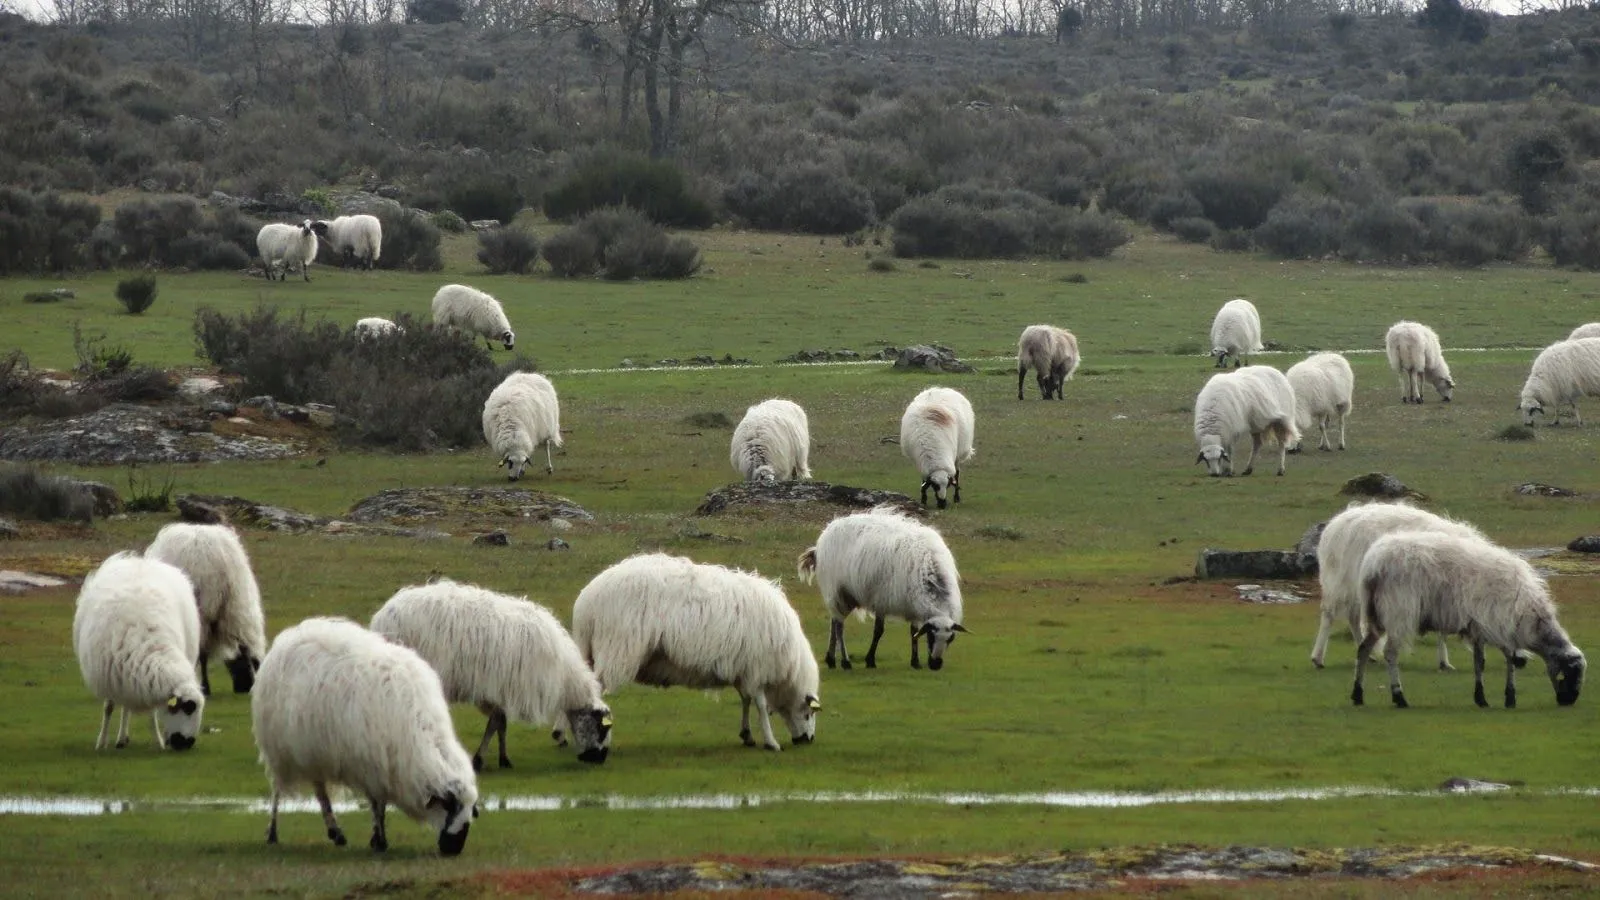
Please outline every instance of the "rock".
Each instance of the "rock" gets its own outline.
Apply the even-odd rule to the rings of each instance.
[[[190,376],[182,380],[178,387],[178,393],[185,398],[196,401],[206,399],[212,394],[222,391],[225,385],[217,378],[206,376]]]
[[[715,365],[716,361],[712,357],[705,355],[698,355],[690,358],[690,362],[695,365],[708,366]]]
[[[680,365],[680,360],[676,358],[666,358],[657,360],[654,365],[657,367],[672,367]]]
[[[311,421],[310,411],[305,407],[292,404],[278,404],[276,408],[278,416],[287,421],[299,424],[305,424]]]
[[[914,370],[945,373],[971,373],[975,371],[973,367],[958,360],[953,351],[948,348],[937,346],[918,345],[902,349],[895,358],[894,369],[899,370]]]
[[[225,400],[214,399],[201,406],[208,416],[227,419],[243,423],[248,423],[248,419],[236,418],[237,406]]]
[[[122,511],[124,504],[115,488],[102,482],[78,481],[77,484],[91,497],[95,514],[105,518]]]
[[[180,519],[184,521],[201,524],[220,524],[227,521],[226,515],[219,507],[190,495],[185,494],[177,496],[176,503]]]
[[[767,484],[751,482],[734,483],[710,492],[695,511],[696,515],[711,515],[736,507],[757,507],[774,504],[822,504],[855,508],[869,508],[882,504],[889,504],[911,514],[922,515],[922,509],[912,498],[900,493],[839,485],[816,481],[793,481]]]
[[[170,410],[127,404],[113,404],[91,414],[10,427],[0,431],[0,459],[19,461],[51,460],[87,464],[180,463],[226,460],[261,460],[290,458],[302,452],[300,445],[286,440],[242,435],[218,435],[210,432],[211,420],[202,413],[176,413]]]
[[[1340,491],[1341,495],[1368,496],[1390,499],[1407,498],[1426,502],[1426,496],[1408,487],[1393,476],[1382,473],[1370,473],[1348,480]]]
[[[1199,551],[1195,568],[1196,577],[1203,579],[1236,578],[1250,578],[1266,580],[1297,580],[1315,575],[1317,570],[1315,556],[1308,557],[1294,551],[1270,550],[1236,551],[1207,548]]]
[[[54,576],[27,572],[6,570],[0,572],[0,594],[21,594],[32,590],[65,586],[70,583],[67,579]]]
[[[20,537],[21,533],[20,527],[14,522],[6,518],[0,517],[0,540],[12,539]]]
[[[52,292],[30,292],[24,294],[24,301],[30,303],[51,303],[60,301],[62,298]]]
[[[551,518],[548,523],[552,530],[563,533],[572,531],[573,526],[572,522],[564,518]]]
[[[180,518],[189,521],[214,524],[223,522],[287,533],[304,533],[315,532],[330,536],[387,536],[431,540],[448,539],[448,533],[431,529],[407,528],[351,522],[315,516],[234,496],[182,494],[176,498]]]
[[[408,489],[391,489],[361,500],[351,508],[348,517],[355,522],[393,522],[408,523],[452,516],[480,518],[489,517],[548,520],[559,519],[593,521],[593,515],[569,499],[540,491],[509,487],[429,487]]]
[[[374,215],[388,214],[395,215],[402,213],[404,207],[393,197],[385,196],[380,188],[378,192],[355,191],[335,191],[330,193],[330,200],[341,215],[369,214]]]
[[[474,537],[472,542],[474,545],[487,546],[510,546],[509,535],[504,531],[498,529],[487,533],[479,534]]]
[[[214,190],[209,195],[207,201],[209,205],[215,208],[238,208],[241,204],[240,199],[219,190]]]
[[[469,222],[469,226],[475,231],[480,232],[501,228],[501,222],[497,219],[484,219],[482,220],[473,220]]]
[[[624,358],[619,364],[619,368],[634,368],[636,365],[631,358]]]
[[[1240,598],[1244,602],[1264,604],[1296,604],[1304,602],[1308,597],[1293,591],[1267,588],[1257,584],[1242,584],[1235,586]]]
[[[1438,790],[1450,793],[1484,793],[1510,790],[1511,784],[1485,781],[1460,777],[1453,777],[1446,780],[1439,785]]]
[[[690,523],[680,530],[678,534],[682,538],[720,543],[738,544],[745,542],[742,538],[715,533],[707,531],[694,524]]]
[[[547,550],[554,551],[559,551],[570,550],[570,546],[567,542],[560,538],[551,538],[545,545]]]
[[[1512,489],[1515,494],[1525,496],[1535,496],[1559,498],[1567,498],[1579,496],[1575,491],[1547,484],[1535,482],[1521,483]]]
[[[317,427],[328,429],[334,428],[337,422],[337,409],[330,405],[315,403],[309,403],[304,406],[309,423]]]
[[[1600,553],[1600,534],[1581,536],[1575,539],[1567,545],[1568,551],[1584,553]]]
[[[1304,556],[1310,556],[1315,558],[1327,521],[1323,521],[1314,524],[1307,529],[1295,546],[1295,552]]]

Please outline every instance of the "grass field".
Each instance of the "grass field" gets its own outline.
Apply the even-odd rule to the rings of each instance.
[[[1230,584],[1186,581],[1201,547],[1285,547],[1345,504],[1337,489],[1352,475],[1388,471],[1511,547],[1555,547],[1596,528],[1594,501],[1517,497],[1510,488],[1529,480],[1600,493],[1592,429],[1540,428],[1534,442],[1500,442],[1533,351],[1600,315],[1600,278],[1532,265],[1466,272],[1269,262],[1143,237],[1110,261],[1078,264],[959,262],[870,273],[861,251],[804,238],[717,232],[705,236],[707,273],[682,284],[610,284],[476,275],[466,240],[451,244],[444,274],[314,272],[311,284],[209,274],[163,276],[157,304],[142,318],[123,316],[110,293],[116,278],[0,282],[0,350],[20,346],[38,366],[70,367],[74,321],[161,366],[195,366],[190,320],[201,304],[237,312],[264,301],[343,321],[402,310],[421,315],[438,283],[464,280],[503,298],[523,349],[551,373],[724,352],[762,365],[801,349],[944,343],[978,362],[979,375],[930,378],[871,365],[555,374],[568,436],[554,474],[523,481],[581,502],[598,520],[566,534],[571,552],[545,551],[546,526],[471,517],[443,524],[450,542],[247,534],[274,632],[313,613],[367,618],[393,590],[437,572],[535,598],[567,617],[575,593],[599,570],[632,552],[656,548],[780,576],[820,656],[828,627],[818,595],[793,578],[793,561],[832,514],[827,510],[693,517],[703,494],[729,481],[728,432],[686,420],[783,394],[809,410],[818,479],[914,492],[917,476],[892,442],[904,403],[930,382],[960,387],[976,406],[978,455],[964,470],[964,503],[934,517],[961,565],[969,628],[940,674],[908,669],[904,637],[892,626],[876,671],[824,672],[817,744],[770,755],[738,746],[736,697],[628,687],[612,697],[618,727],[610,762],[594,768],[550,747],[542,728],[512,727],[513,770],[484,772],[484,796],[580,798],[826,792],[1000,793],[1377,787],[1415,794],[1457,775],[1517,784],[1494,797],[1407,796],[1079,810],[1006,805],[782,802],[735,810],[487,811],[461,859],[437,860],[425,831],[395,827],[388,859],[327,844],[314,814],[288,814],[280,848],[263,844],[264,816],[204,810],[0,819],[20,840],[0,842],[1,893],[48,894],[90,872],[95,893],[343,895],[355,886],[404,893],[491,891],[490,881],[454,882],[487,870],[730,854],[820,856],[990,853],[1178,841],[1331,847],[1469,841],[1600,858],[1593,797],[1558,792],[1596,785],[1596,698],[1560,710],[1537,666],[1524,673],[1521,709],[1474,708],[1468,651],[1455,644],[1456,673],[1431,672],[1431,648],[1412,654],[1405,667],[1411,710],[1348,706],[1351,642],[1339,634],[1324,672],[1308,664],[1316,604],[1241,604]],[[92,751],[98,707],[82,686],[70,648],[72,589],[0,599],[0,796],[160,799],[264,796],[244,697],[214,697],[197,750],[182,756],[157,754],[145,724],[122,753]],[[1266,338],[1288,349],[1379,349],[1386,325],[1404,316],[1434,324],[1448,347],[1491,349],[1448,354],[1458,383],[1455,403],[1404,407],[1380,352],[1351,355],[1358,386],[1348,451],[1291,456],[1287,476],[1209,480],[1194,462],[1191,399],[1212,372],[1202,346],[1215,307],[1241,294],[1261,308]],[[386,487],[503,483],[485,449],[424,456],[334,452],[323,467],[306,460],[171,467],[178,491],[229,493],[329,516]],[[0,567],[81,573],[113,550],[145,543],[169,516],[137,515],[82,530],[33,527],[0,547]],[[1076,331],[1086,358],[1063,403],[1016,402],[1012,352],[1020,327],[1042,320]],[[1574,640],[1591,650],[1600,632],[1600,580],[1580,561],[1551,582]],[[465,535],[497,526],[511,531],[511,549],[471,547]],[[24,305],[23,292],[66,285],[78,300]],[[459,708],[459,733],[475,745],[482,719]],[[846,635],[859,660],[871,628],[852,619]],[[124,471],[52,467],[123,485]],[[342,815],[352,837],[366,833],[364,812]],[[1286,368],[1297,352],[1259,359]],[[1585,890],[1558,878],[1551,892]]]

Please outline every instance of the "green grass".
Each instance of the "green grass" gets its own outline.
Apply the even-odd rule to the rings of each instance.
[[[189,320],[195,306],[305,305],[346,321],[401,309],[422,313],[438,283],[467,280],[503,298],[524,346],[548,369],[610,367],[620,360],[730,353],[766,362],[803,348],[943,341],[969,357],[1008,354],[1022,325],[1051,320],[1078,333],[1087,362],[1062,403],[1017,402],[1011,366],[986,362],[978,375],[932,379],[863,366],[558,375],[568,445],[553,474],[522,482],[573,497],[598,517],[566,535],[571,552],[545,552],[546,526],[471,518],[445,523],[451,542],[247,534],[274,632],[314,613],[368,618],[390,593],[435,571],[537,599],[567,617],[574,595],[598,571],[629,553],[657,548],[781,576],[819,655],[828,628],[818,595],[791,575],[830,510],[690,518],[703,494],[733,478],[720,420],[769,395],[791,396],[809,410],[818,479],[914,492],[917,476],[890,442],[907,399],[935,380],[962,388],[977,408],[979,454],[964,470],[964,503],[934,518],[962,566],[969,628],[940,674],[909,670],[903,629],[891,626],[876,671],[824,672],[818,744],[773,755],[740,748],[733,695],[627,688],[612,697],[618,726],[611,761],[593,768],[551,748],[542,728],[512,727],[514,768],[482,775],[485,795],[650,796],[712,792],[1162,790],[1375,785],[1417,792],[1456,775],[1526,784],[1509,795],[1100,810],[789,804],[739,811],[486,813],[460,861],[435,860],[426,833],[396,826],[389,860],[326,844],[314,815],[289,815],[282,848],[261,844],[262,817],[211,812],[6,821],[30,838],[0,847],[8,892],[47,893],[91,859],[98,892],[343,894],[351,885],[416,879],[422,887],[488,868],[590,864],[709,854],[953,854],[1176,841],[1337,846],[1465,840],[1600,856],[1591,799],[1549,795],[1560,786],[1595,784],[1596,697],[1559,710],[1537,666],[1524,672],[1522,709],[1475,709],[1467,651],[1454,649],[1459,673],[1430,672],[1431,648],[1407,658],[1408,711],[1348,706],[1350,643],[1340,634],[1321,673],[1308,664],[1315,607],[1242,605],[1229,584],[1184,582],[1201,547],[1284,547],[1345,504],[1338,486],[1365,471],[1388,471],[1510,546],[1557,546],[1594,529],[1594,503],[1513,496],[1511,486],[1529,480],[1598,492],[1592,430],[1540,427],[1536,442],[1500,441],[1532,350],[1453,354],[1457,402],[1403,406],[1380,353],[1352,356],[1358,386],[1347,451],[1291,456],[1287,476],[1209,480],[1194,462],[1190,407],[1211,362],[1165,349],[1203,339],[1216,306],[1241,294],[1261,307],[1267,338],[1295,347],[1378,347],[1388,323],[1405,316],[1435,324],[1449,346],[1539,346],[1600,315],[1595,278],[1532,266],[1462,272],[1266,262],[1143,237],[1113,261],[1085,264],[947,262],[938,270],[905,265],[890,279],[867,271],[858,252],[804,238],[718,232],[706,235],[708,275],[680,284],[615,284],[476,275],[456,243],[441,275],[315,271],[310,286],[204,273],[164,277],[161,300],[142,317],[121,316],[105,275],[74,282],[79,300],[24,306],[21,293],[58,282],[0,281],[0,345],[22,347],[38,365],[69,366],[71,322],[106,331],[144,362],[193,365]],[[0,600],[0,794],[167,798],[263,795],[245,697],[214,697],[198,749],[182,757],[155,753],[142,720],[127,751],[94,753],[97,703],[84,692],[70,648],[72,590]],[[384,487],[504,483],[485,449],[422,456],[336,453],[320,468],[311,460],[170,467],[177,491],[230,493],[331,516]],[[81,534],[36,532],[0,545],[0,568],[81,570],[114,550],[144,543],[169,517],[140,513]],[[1575,641],[1592,649],[1600,629],[1600,580],[1588,573],[1551,582]],[[469,547],[465,534],[505,525],[510,549]],[[482,718],[459,708],[458,732],[475,745]],[[846,634],[859,662],[870,628],[851,619]],[[125,472],[52,466],[121,485]],[[350,835],[366,834],[364,813],[344,816]],[[742,540],[732,544],[693,537],[697,529]],[[1062,284],[1066,271],[1085,271],[1087,284]]]

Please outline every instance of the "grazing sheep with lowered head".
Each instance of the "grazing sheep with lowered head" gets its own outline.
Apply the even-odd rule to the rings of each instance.
[[[1574,420],[1581,427],[1583,423],[1577,404],[1578,398],[1600,395],[1600,337],[1564,340],[1546,348],[1536,357],[1520,394],[1519,409],[1523,414],[1525,425],[1532,426],[1534,414],[1546,414],[1546,406],[1553,415],[1550,425],[1559,425],[1562,404],[1571,405]]]
[[[483,338],[491,350],[490,339],[501,341],[506,350],[513,350],[515,343],[515,337],[500,302],[491,295],[465,285],[447,284],[437,291],[431,303],[431,311],[434,324],[443,327],[452,327]]]
[[[1063,399],[1062,388],[1065,381],[1070,379],[1079,366],[1080,360],[1077,339],[1072,332],[1054,326],[1041,324],[1026,327],[1018,340],[1018,400],[1024,400],[1023,384],[1026,373],[1032,366],[1043,399]]]
[[[547,458],[547,474],[553,474],[552,447],[564,447],[559,425],[559,402],[554,388],[547,378],[536,373],[514,372],[494,389],[486,400],[482,416],[483,433],[494,454],[501,458],[497,465],[507,467],[510,482],[520,479],[532,454],[541,443],[545,446]]]
[[[127,551],[112,555],[86,577],[77,599],[73,625],[73,646],[86,686],[104,703],[102,723],[94,749],[104,749],[114,707],[123,706],[115,748],[127,747],[130,712],[154,711],[155,735],[159,748],[180,751],[192,748],[200,727],[205,698],[194,670],[200,643],[200,621],[193,590],[187,577],[177,567]]]
[[[1235,368],[1248,364],[1246,358],[1263,349],[1259,314],[1253,303],[1241,298],[1237,298],[1224,303],[1214,318],[1211,330],[1211,355],[1216,357],[1216,367],[1225,367],[1226,359],[1231,354],[1235,359]]]
[[[750,407],[734,431],[731,442],[730,462],[746,481],[770,483],[810,478],[808,420],[804,409],[791,400],[773,398]]]
[[[1476,705],[1488,707],[1483,685],[1485,645],[1500,649],[1506,660],[1505,707],[1516,706],[1515,674],[1520,647],[1544,659],[1558,705],[1569,706],[1578,700],[1587,660],[1560,625],[1545,582],[1527,561],[1507,550],[1480,539],[1437,532],[1398,532],[1379,538],[1366,553],[1360,569],[1360,601],[1366,616],[1366,633],[1357,650],[1356,673],[1351,702],[1359,706],[1364,702],[1363,677],[1369,654],[1384,635],[1390,639],[1385,651],[1392,701],[1399,708],[1407,707],[1399,675],[1398,655],[1416,635],[1425,631],[1462,635],[1473,645]]]
[[[1593,338],[1600,337],[1600,322],[1581,325],[1574,329],[1568,337],[1567,340],[1576,340],[1586,338]]]
[[[631,681],[660,687],[679,686],[702,689],[734,686],[742,700],[741,741],[753,747],[749,708],[755,704],[766,750],[780,751],[769,720],[770,712],[783,716],[796,746],[814,741],[816,712],[820,709],[818,667],[798,618],[779,585],[758,575],[662,554],[644,554],[627,558],[597,575],[578,595],[572,614],[572,635],[608,693]]]
[[[308,266],[315,260],[318,247],[318,236],[327,237],[327,223],[308,219],[299,225],[280,223],[268,223],[261,228],[257,236],[257,248],[269,281],[273,280],[276,271],[278,280],[286,280],[289,272],[298,264],[305,281],[309,282]]]
[[[272,786],[267,843],[277,844],[280,796],[300,784],[311,783],[330,839],[340,847],[348,842],[333,813],[327,785],[338,782],[366,796],[374,819],[369,848],[381,852],[388,849],[385,821],[388,804],[435,830],[440,854],[457,856],[464,848],[478,799],[476,778],[469,757],[457,738],[438,674],[416,653],[343,618],[311,618],[280,632],[262,665],[252,701],[253,734]]]
[[[1432,384],[1444,402],[1451,402],[1455,382],[1443,357],[1439,337],[1431,328],[1415,322],[1401,321],[1392,326],[1387,332],[1385,341],[1386,353],[1391,369],[1397,373],[1401,383],[1403,403],[1423,403],[1421,388],[1424,381]]]
[[[362,338],[375,338],[392,334],[404,334],[404,329],[392,320],[380,317],[368,317],[357,320],[354,327],[358,336]]]
[[[381,254],[382,234],[381,222],[377,217],[369,214],[358,214],[338,217],[326,223],[326,238],[334,254],[340,257],[341,268],[356,263],[368,270],[373,269]]]
[[[231,677],[235,693],[249,693],[268,645],[259,587],[247,554],[237,534],[228,525],[180,523],[165,525],[145,552],[146,557],[166,562],[182,570],[192,583],[202,626],[198,662],[203,692],[209,696],[208,660],[212,654],[219,653]]]
[[[1285,375],[1272,367],[1258,366],[1212,376],[1197,397],[1194,410],[1194,435],[1200,451],[1195,462],[1205,464],[1211,477],[1232,476],[1231,446],[1247,434],[1252,438],[1251,454],[1242,475],[1249,476],[1253,471],[1253,463],[1266,435],[1278,443],[1280,456],[1277,475],[1284,475],[1287,447],[1299,441],[1294,392]]]
[[[928,490],[934,489],[938,508],[946,509],[951,487],[956,504],[961,501],[960,464],[973,457],[974,414],[970,402],[958,391],[942,387],[930,387],[918,394],[907,407],[902,417],[900,439],[902,453],[914,463],[922,477],[920,503],[926,507]]]
[[[824,528],[816,544],[799,557],[798,574],[807,584],[816,578],[831,617],[830,638],[825,660],[829,668],[836,666],[835,647],[839,650],[838,662],[847,670],[853,667],[843,637],[845,618],[856,609],[874,615],[874,633],[866,657],[867,668],[876,668],[875,656],[888,616],[903,618],[910,624],[911,666],[919,669],[918,640],[926,637],[930,670],[942,669],[945,652],[958,633],[966,633],[958,571],[952,555],[939,532],[888,508],[880,508],[835,519]]]
[[[1304,435],[1315,424],[1320,430],[1319,450],[1332,450],[1329,438],[1330,425],[1336,420],[1338,425],[1338,450],[1346,449],[1345,423],[1353,404],[1353,372],[1345,358],[1337,353],[1325,352],[1315,354],[1291,367],[1285,374],[1295,394],[1297,429]],[[1298,442],[1289,449],[1296,453],[1299,448]]]

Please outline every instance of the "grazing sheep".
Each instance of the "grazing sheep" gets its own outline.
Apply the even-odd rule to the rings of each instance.
[[[326,238],[333,252],[340,257],[341,268],[356,263],[368,270],[373,269],[381,254],[382,234],[381,222],[377,217],[369,214],[359,214],[338,217],[329,222],[321,223],[326,225]]]
[[[1359,707],[1364,701],[1363,676],[1369,655],[1381,638],[1390,637],[1385,653],[1393,704],[1407,708],[1399,674],[1398,655],[1416,635],[1425,631],[1462,635],[1473,644],[1476,705],[1487,707],[1483,683],[1485,645],[1497,647],[1506,658],[1505,707],[1516,706],[1515,674],[1520,647],[1544,659],[1558,705],[1569,706],[1578,700],[1587,660],[1560,625],[1545,582],[1527,561],[1507,550],[1477,538],[1437,532],[1397,532],[1375,540],[1360,565],[1360,602],[1366,617],[1366,633],[1358,649],[1352,702]]]
[[[1294,392],[1285,375],[1274,368],[1262,366],[1213,375],[1199,393],[1195,404],[1194,435],[1199,447],[1196,463],[1204,463],[1212,477],[1232,475],[1231,446],[1247,434],[1252,438],[1251,454],[1242,475],[1250,475],[1264,436],[1271,437],[1279,446],[1278,476],[1284,475],[1287,448],[1301,439],[1296,423],[1296,404]]]
[[[289,272],[298,264],[305,281],[309,282],[308,266],[316,259],[318,236],[327,237],[328,223],[306,219],[299,225],[280,223],[270,223],[263,226],[258,233],[257,246],[268,280],[274,280],[274,272],[278,273],[277,280],[286,280]]]
[[[1424,381],[1432,384],[1444,402],[1451,402],[1454,384],[1449,368],[1443,357],[1438,334],[1428,327],[1411,321],[1401,321],[1392,326],[1387,332],[1385,341],[1387,357],[1392,370],[1396,372],[1400,379],[1403,403],[1422,404],[1421,386]]]
[[[1322,533],[1317,547],[1318,575],[1321,592],[1320,624],[1310,657],[1315,667],[1322,668],[1333,621],[1342,618],[1347,620],[1354,640],[1359,642],[1364,632],[1359,594],[1359,573],[1363,557],[1374,542],[1383,535],[1405,531],[1430,531],[1483,540],[1484,536],[1473,526],[1400,503],[1352,504],[1329,520]],[[1451,670],[1445,634],[1440,634],[1438,642],[1438,665],[1441,670]],[[1374,651],[1380,654],[1385,648],[1380,644]]]
[[[1227,357],[1231,355],[1235,358],[1235,368],[1248,364],[1247,357],[1263,349],[1260,319],[1257,309],[1251,302],[1241,298],[1236,298],[1225,303],[1215,316],[1211,330],[1211,355],[1216,357],[1216,367],[1225,367]]]
[[[810,478],[808,420],[804,409],[792,401],[774,398],[750,407],[734,432],[731,441],[730,462],[746,481],[775,482]]]
[[[507,351],[514,349],[515,337],[501,305],[493,296],[465,285],[447,284],[439,289],[432,300],[431,307],[434,324],[445,327],[453,327],[484,338],[491,350],[490,339],[501,341]]]
[[[1338,450],[1346,449],[1345,423],[1353,404],[1353,372],[1345,358],[1337,353],[1326,352],[1315,354],[1291,367],[1285,375],[1295,394],[1297,428],[1303,435],[1315,424],[1320,430],[1319,450],[1332,450],[1329,438],[1330,426],[1336,418],[1338,426]],[[1298,451],[1298,441],[1291,449]]]
[[[814,741],[816,712],[820,709],[818,667],[799,620],[778,583],[754,574],[659,553],[630,556],[597,575],[580,593],[573,608],[572,635],[608,693],[632,681],[660,687],[679,686],[702,689],[734,686],[742,700],[741,741],[753,747],[749,708],[755,703],[766,750],[780,751],[768,717],[773,711],[783,716],[796,746]]]
[[[542,442],[546,450],[548,475],[553,473],[552,447],[564,447],[559,424],[559,403],[554,387],[546,377],[535,373],[515,372],[506,377],[486,399],[482,415],[483,433],[494,454],[502,457],[497,465],[507,467],[510,482],[520,479],[532,454]]]
[[[371,630],[415,651],[438,672],[447,700],[473,704],[489,718],[484,734],[471,762],[479,771],[491,737],[498,734],[500,768],[512,767],[505,748],[508,718],[539,725],[550,724],[563,715],[579,746],[579,760],[603,764],[609,752],[612,713],[601,698],[601,686],[563,625],[544,607],[527,600],[446,579],[400,589],[372,616]]]
[[[1569,335],[1568,340],[1574,340],[1600,337],[1600,321],[1579,326]]]
[[[175,523],[163,527],[145,553],[147,558],[160,560],[181,569],[192,583],[200,618],[201,632],[198,662],[203,693],[209,695],[208,659],[219,652],[232,679],[234,693],[248,693],[268,645],[259,587],[247,554],[235,531],[226,525]]]
[[[1023,384],[1026,372],[1032,366],[1043,399],[1063,399],[1062,386],[1076,371],[1080,363],[1077,339],[1071,331],[1043,324],[1026,327],[1019,338],[1018,351],[1018,400],[1024,400]]]
[[[874,634],[865,659],[868,669],[876,666],[875,656],[888,616],[904,618],[910,625],[911,667],[920,669],[918,640],[926,637],[930,670],[941,670],[945,652],[958,633],[966,633],[958,572],[952,554],[938,532],[889,508],[880,508],[835,519],[824,528],[816,544],[799,557],[798,574],[807,584],[816,578],[831,617],[830,639],[824,662],[833,669],[837,645],[840,665],[847,670],[853,667],[844,642],[844,619],[855,609],[874,615]]]
[[[77,599],[73,625],[73,646],[86,686],[104,703],[103,718],[95,749],[104,749],[114,707],[123,706],[115,748],[127,747],[130,712],[154,711],[155,737],[160,748],[181,751],[194,747],[206,699],[194,671],[200,640],[200,623],[193,589],[183,572],[167,563],[123,551],[110,557],[86,577]]]
[[[1561,405],[1571,405],[1573,418],[1580,427],[1583,423],[1576,401],[1582,397],[1600,395],[1600,337],[1567,340],[1549,346],[1538,354],[1522,389],[1519,404],[1526,425],[1532,426],[1534,414],[1545,414],[1547,404],[1554,416],[1550,424],[1559,426]]]
[[[364,338],[375,338],[387,335],[404,333],[404,329],[396,323],[388,319],[379,317],[366,317],[357,321],[354,327],[359,337]]]
[[[272,788],[267,843],[277,844],[280,797],[299,784],[310,782],[320,806],[329,839],[341,847],[348,843],[333,813],[327,785],[341,783],[367,797],[374,820],[370,848],[381,852],[388,848],[384,818],[389,804],[437,831],[439,852],[447,857],[459,854],[465,845],[478,798],[476,779],[469,757],[457,738],[439,677],[417,653],[341,618],[310,618],[280,633],[262,664],[252,702],[253,733]]]
[[[916,465],[922,477],[920,503],[926,507],[929,487],[934,490],[939,510],[947,507],[949,489],[953,487],[953,499],[957,504],[961,501],[960,464],[973,457],[974,414],[970,402],[958,391],[942,387],[930,387],[917,395],[907,407],[901,420],[900,441],[902,453]]]

